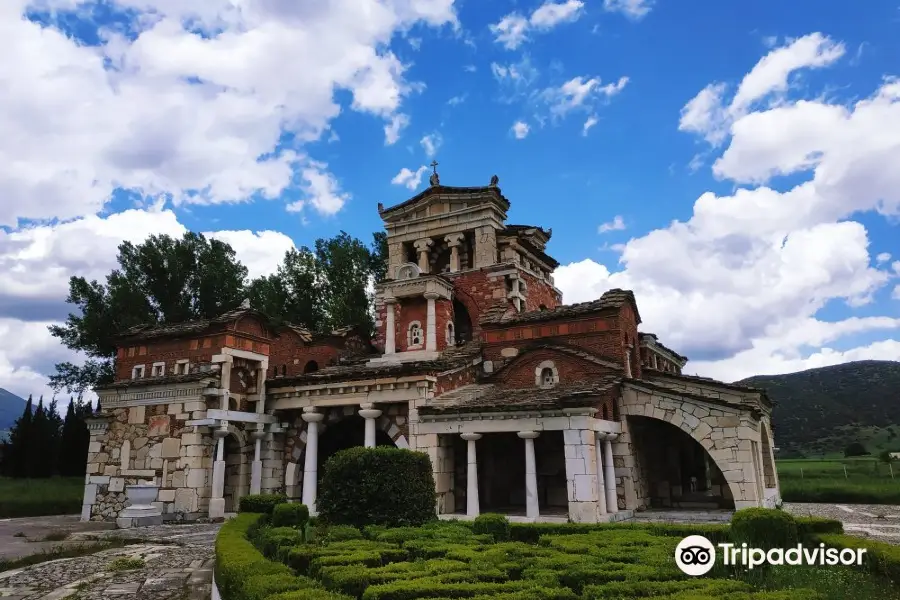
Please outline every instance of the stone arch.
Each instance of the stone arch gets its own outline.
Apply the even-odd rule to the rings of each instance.
[[[736,509],[762,505],[762,499],[757,497],[754,467],[751,442],[758,441],[749,437],[739,440],[739,432],[744,430],[745,435],[750,428],[742,425],[740,416],[734,411],[708,407],[692,400],[627,390],[622,405],[622,414],[626,416],[640,416],[667,422],[688,434],[704,448],[721,472],[729,487]]]
[[[292,498],[298,501],[301,496],[305,448],[307,437],[306,423],[298,416],[293,427],[293,434],[289,437],[285,456],[290,458],[285,466],[285,476],[284,485],[288,498]],[[404,429],[408,417],[406,411],[400,411],[399,408],[408,409],[408,405],[402,404],[389,405],[378,405],[383,412],[382,416],[376,419],[376,427],[388,436],[397,448],[406,449],[410,448]],[[317,425],[320,438],[330,425],[334,425],[350,415],[354,415],[359,409],[358,404],[324,409],[325,418]],[[394,410],[398,411],[393,414],[389,414]]]
[[[464,339],[465,342],[473,341],[480,333],[480,326],[479,322],[481,311],[480,307],[476,301],[465,291],[458,287],[454,289],[453,296],[454,303],[458,303],[465,309],[467,318],[471,327],[469,333],[472,339]],[[457,335],[461,334],[459,323],[456,323]]]
[[[228,424],[228,434],[224,440],[225,479],[223,491],[226,512],[237,512],[240,498],[249,493],[250,483],[250,454],[253,450],[253,446],[249,443],[246,432],[232,424]]]

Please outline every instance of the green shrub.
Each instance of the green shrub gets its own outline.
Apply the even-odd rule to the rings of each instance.
[[[823,534],[818,536],[818,540],[830,547],[842,549],[846,548],[855,550],[865,548],[866,552],[863,556],[865,564],[869,569],[886,577],[896,584],[900,584],[900,546],[878,541],[860,538],[853,536],[838,534]]]
[[[283,547],[290,547],[303,543],[303,536],[301,532],[292,527],[263,527],[259,531],[252,539],[258,549],[268,558],[273,559],[277,558],[279,549]]]
[[[275,506],[287,502],[286,496],[282,494],[257,494],[240,497],[239,512],[254,513],[259,513],[271,515]]]
[[[328,595],[317,582],[308,578],[295,576],[286,565],[267,560],[262,554],[246,537],[247,532],[263,515],[252,513],[244,513],[224,523],[217,536],[215,546],[215,578],[222,597],[231,600],[263,600],[269,598],[271,594],[280,592],[313,590],[319,588],[320,595],[297,596],[294,600],[334,600],[333,596]]]
[[[839,520],[819,517],[795,517],[798,530],[798,535],[802,541],[811,537],[820,534],[843,534],[843,523]]]
[[[473,530],[475,534],[491,534],[496,541],[505,541],[510,539],[510,521],[503,515],[491,513],[486,513],[478,516],[474,521]]]
[[[363,533],[357,528],[347,525],[335,525],[327,527],[320,527],[318,535],[323,542],[335,542],[364,539]]]
[[[275,527],[294,527],[304,529],[309,520],[309,510],[306,505],[297,503],[284,503],[273,506],[272,517],[272,525]]]
[[[319,500],[320,518],[327,523],[350,525],[360,528],[370,524],[394,526],[419,525],[436,519],[435,508],[436,494],[431,462],[426,454],[403,449],[385,447],[367,448],[355,447],[336,453],[325,464]]]
[[[731,537],[735,544],[747,543],[749,547],[767,550],[775,548],[785,548],[797,546],[798,540],[798,526],[793,516],[786,512],[776,509],[754,508],[747,508],[735,512],[731,522]]]

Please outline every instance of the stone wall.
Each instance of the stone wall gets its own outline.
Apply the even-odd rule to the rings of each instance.
[[[573,522],[586,523],[598,522],[598,485],[596,455],[596,433],[589,429],[568,429],[563,431],[563,437],[566,467],[566,477],[569,517]]]
[[[213,459],[214,443],[210,432],[184,424],[186,420],[206,417],[206,404],[200,400],[185,403],[137,406],[104,410],[102,415],[107,421],[106,427],[95,427],[91,431],[82,517],[86,520],[114,520],[125,503],[124,486],[150,480],[160,486],[157,502],[165,517],[172,519],[192,519],[205,512],[210,494],[209,479]]]

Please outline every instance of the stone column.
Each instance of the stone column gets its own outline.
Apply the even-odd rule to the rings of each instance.
[[[607,509],[609,513],[614,514],[618,512],[618,506],[616,488],[616,481],[613,460],[612,445],[612,441],[617,438],[617,434],[607,434],[605,439],[604,450],[604,465]]]
[[[539,436],[539,432],[531,431],[519,431],[518,436],[524,440],[525,444],[526,511],[526,515],[529,519],[536,520],[539,515],[539,508],[537,484],[536,463],[534,445],[534,439]]]
[[[418,254],[418,264],[421,274],[429,274],[430,270],[429,252],[430,248],[433,244],[432,240],[428,238],[423,238],[414,242],[414,246]]]
[[[214,437],[217,441],[216,458],[214,462],[211,495],[209,506],[209,518],[223,518],[225,514],[224,486],[225,482],[225,465],[224,448],[225,438],[228,435],[227,422],[223,422],[221,426],[214,431]]]
[[[455,233],[445,236],[445,240],[450,248],[451,252],[450,261],[450,272],[453,273],[460,271],[459,254],[459,248],[462,242],[464,235],[461,233]]]
[[[606,493],[604,479],[603,451],[606,434],[597,432],[596,436],[595,445],[595,455],[598,485],[597,490],[598,513],[601,517],[605,515],[607,511]]]
[[[367,448],[374,448],[376,445],[376,424],[375,419],[379,418],[382,414],[382,410],[374,409],[374,404],[362,404],[358,414],[365,419],[365,429],[364,446]]]
[[[262,429],[262,425],[258,425],[256,431],[251,432],[251,437],[254,441],[254,456],[251,467],[250,494],[259,494],[261,490],[262,472],[261,447],[262,439],[266,434]]]
[[[394,354],[396,351],[396,344],[395,337],[396,333],[395,314],[395,306],[396,299],[392,297],[388,297],[384,299],[386,309],[385,322],[385,354]]]
[[[624,363],[625,377],[630,378],[632,377],[631,358],[632,345],[627,345],[625,351],[625,361]]]
[[[307,432],[302,495],[302,503],[307,506],[311,514],[316,514],[317,476],[318,446],[318,425],[324,418],[324,414],[315,412],[315,409],[307,407],[302,415],[302,419],[308,423]]]
[[[467,488],[466,492],[467,506],[467,516],[472,517],[477,517],[480,513],[480,505],[478,491],[478,477],[476,447],[477,440],[481,439],[482,434],[478,433],[464,433],[460,435],[467,443]]]
[[[435,302],[439,295],[432,293],[426,293],[425,297],[427,301],[426,345],[425,351],[433,352],[437,350],[436,321],[436,313]]]

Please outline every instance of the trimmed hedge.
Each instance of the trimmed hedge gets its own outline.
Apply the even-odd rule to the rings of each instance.
[[[274,505],[272,512],[272,525],[275,527],[294,527],[304,529],[309,521],[310,516],[308,507],[306,505],[297,503],[284,503]]]
[[[276,505],[287,503],[287,497],[282,494],[256,494],[241,497],[239,503],[239,512],[256,513],[271,515]]]
[[[842,549],[858,549],[865,548],[864,561],[866,565],[870,570],[886,577],[896,584],[900,584],[900,546],[878,541],[840,534],[823,534],[818,536],[818,540],[830,547]]]
[[[422,524],[436,519],[435,510],[436,494],[431,462],[426,454],[403,449],[384,447],[368,448],[356,447],[341,451],[329,458],[325,465],[318,503],[320,519],[331,524],[349,525],[359,528],[369,525],[401,526]]]
[[[787,548],[797,546],[799,539],[797,523],[793,516],[787,512],[775,509],[757,508],[749,508],[736,511],[732,518],[730,531],[731,537],[735,544],[747,543],[749,547],[758,548],[765,550],[776,548]]]
[[[318,582],[307,577],[296,577],[286,565],[268,560],[263,555],[247,538],[248,532],[257,525],[263,515],[252,513],[243,513],[225,523],[217,535],[215,547],[216,561],[215,569],[216,583],[224,600],[270,600],[275,593],[283,600],[353,600],[348,597],[325,590]]]
[[[499,514],[485,513],[475,518],[473,527],[473,531],[477,534],[487,534],[492,535],[494,540],[499,541],[505,541],[510,539],[510,521],[503,515]]]

